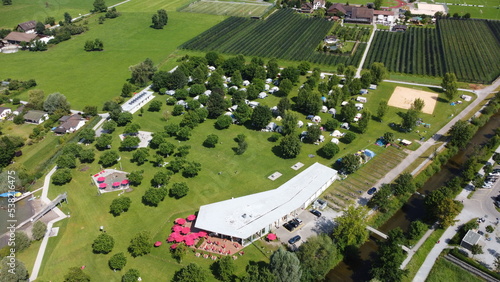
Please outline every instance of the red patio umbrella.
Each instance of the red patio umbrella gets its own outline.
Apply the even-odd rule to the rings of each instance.
[[[207,236],[207,232],[203,231],[201,231],[197,233],[199,237],[206,237]]]
[[[176,249],[177,248],[177,244],[174,244],[169,247],[172,249]]]
[[[100,177],[96,180],[99,182],[104,182],[105,181],[105,177]]]
[[[177,218],[175,221],[175,223],[182,225],[184,225],[186,222],[187,221],[183,218]]]
[[[181,236],[178,236],[174,238],[175,242],[179,242],[177,243],[184,241],[184,236],[180,235]]]
[[[107,184],[105,183],[100,183],[99,186],[99,188],[103,189],[107,187]]]
[[[167,240],[169,242],[171,242],[175,241],[175,237],[173,237],[172,235],[168,237]]]
[[[123,185],[125,185],[129,184],[129,180],[127,179],[125,179],[121,181],[122,186]]]
[[[181,233],[186,234],[188,234],[190,232],[190,228],[188,227],[184,227],[183,229],[182,227]]]
[[[111,185],[114,187],[116,187],[120,186],[120,182],[115,182]]]
[[[192,221],[196,219],[196,216],[194,215],[190,215],[186,218],[188,221]]]
[[[185,240],[185,244],[188,246],[190,246],[194,245],[194,240],[189,238]]]
[[[157,247],[158,247],[162,245],[162,242],[158,241],[156,242],[155,242],[154,246]]]
[[[176,232],[180,232],[182,230],[182,226],[178,225],[174,225],[172,228],[173,231]]]
[[[275,240],[277,238],[276,234],[271,233],[267,235],[267,239],[271,241]]]

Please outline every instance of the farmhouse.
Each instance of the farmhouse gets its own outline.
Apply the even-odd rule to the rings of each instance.
[[[84,125],[86,121],[81,115],[76,114],[74,115],[68,116],[64,116],[60,119],[59,120],[62,124],[54,130],[54,132],[60,134],[71,133],[78,130],[79,129]]]
[[[275,229],[307,207],[337,179],[337,171],[321,164],[315,163],[276,189],[206,205],[200,207],[198,217],[195,224],[196,228],[209,231],[215,235],[234,240],[245,246],[256,240]]]
[[[29,110],[24,116],[24,118],[25,122],[37,124],[41,124],[42,123],[46,120],[48,119],[48,113],[43,111],[33,110]]]
[[[18,32],[12,31],[14,32],[10,32],[4,39],[8,41],[9,43],[14,44],[19,44],[22,42],[30,42],[38,38],[38,35],[34,33],[26,33]]]
[[[37,22],[34,20],[30,21],[29,21],[21,23],[17,25],[16,30],[20,32],[30,33],[34,33],[35,32],[36,24]]]
[[[12,110],[10,108],[6,107],[0,107],[0,119],[3,120],[12,113]]]
[[[348,23],[352,23],[371,24],[373,20],[374,14],[374,10],[366,7],[360,7],[348,5],[344,5],[339,3],[335,3],[329,7],[327,12],[329,16],[340,15],[344,15],[344,22]]]

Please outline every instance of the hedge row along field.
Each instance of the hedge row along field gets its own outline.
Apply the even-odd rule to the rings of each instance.
[[[315,51],[318,45],[324,38],[332,27],[333,23],[322,19],[306,17],[296,13],[291,9],[281,9],[264,20],[235,17],[231,17],[201,34],[181,45],[180,48],[185,49],[205,51],[214,51],[231,54],[242,54],[248,56],[255,56],[299,61],[306,60],[316,63],[329,65],[341,63],[357,65],[367,44],[360,44],[354,56],[340,56]]]
[[[500,73],[500,21],[442,19],[438,20],[436,29],[413,27],[408,29],[405,33],[382,31],[377,31],[368,54],[364,67],[368,67],[374,62],[383,62],[389,71],[420,75],[441,76],[448,72],[454,72],[460,81],[479,83],[491,83]]]

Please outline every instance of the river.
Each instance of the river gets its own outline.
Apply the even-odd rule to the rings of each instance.
[[[497,113],[482,127],[475,134],[465,149],[460,151],[445,164],[442,166],[440,171],[428,179],[418,192],[424,195],[443,186],[446,182],[459,175],[460,168],[473,152],[475,147],[486,143],[490,138],[494,136],[494,130],[500,127],[500,114]],[[379,238],[374,238],[372,234],[368,241],[359,248],[359,255],[354,258],[344,260],[328,273],[326,277],[326,281],[367,281],[371,278],[369,272],[371,268],[371,261],[375,258],[377,249],[376,240]],[[385,224],[378,228],[381,231],[386,234],[394,228],[399,227],[405,231],[407,230],[411,222],[419,219],[423,220],[425,216],[423,200],[423,197],[414,194],[405,205],[388,220]]]

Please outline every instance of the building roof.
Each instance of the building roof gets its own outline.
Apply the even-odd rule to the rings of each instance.
[[[373,14],[376,15],[392,16],[394,16],[394,12],[393,11],[377,10],[373,10]]]
[[[140,92],[140,93],[135,95],[127,101],[121,106],[123,111],[127,112],[132,110],[139,105],[150,98],[154,93],[154,92],[145,90]]]
[[[247,238],[258,231],[280,219],[295,210],[299,208],[330,180],[337,177],[337,171],[321,164],[315,163],[276,189],[201,206],[198,215],[195,226],[197,228],[239,238]]]
[[[353,19],[368,18],[371,20],[373,18],[374,14],[373,9],[369,9],[365,7],[357,7],[353,9],[351,18]]]
[[[305,2],[307,3],[303,3],[301,6],[301,9],[305,10],[306,9],[308,10],[313,9],[313,4],[309,3],[311,2]]]
[[[76,114],[75,115],[69,116],[60,126],[60,127],[65,129],[68,130],[72,128],[76,128],[81,121],[85,119],[80,115]]]
[[[0,114],[7,110],[11,110],[11,108],[5,107],[0,107]]]
[[[346,12],[345,6],[343,4],[339,3],[334,3],[336,4],[332,4],[328,9],[328,12],[332,12],[333,10],[337,10],[345,14]]]
[[[24,115],[24,119],[27,120],[36,121],[40,120],[43,116],[47,114],[47,112],[35,110],[30,110]]]
[[[29,21],[18,24],[18,28],[20,28],[24,31],[26,31],[30,30],[35,29],[36,25],[37,22],[34,20],[30,21]]]
[[[30,34],[26,33],[12,31],[3,39],[5,39],[9,41],[22,42],[29,42],[37,38],[37,34],[33,33]]]
[[[481,235],[477,233],[472,230],[469,230],[466,234],[462,240],[462,242],[464,242],[471,245],[471,246],[477,244],[481,238],[482,237]]]

